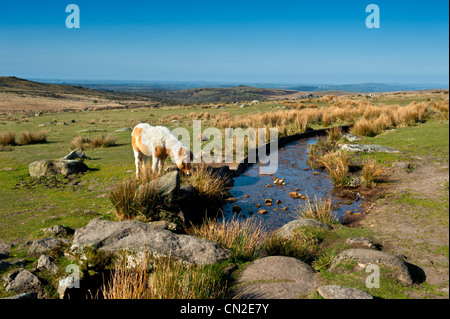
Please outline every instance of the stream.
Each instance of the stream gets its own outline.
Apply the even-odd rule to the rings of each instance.
[[[288,194],[295,191],[309,197],[311,201],[315,198],[319,199],[331,197],[333,204],[339,204],[334,212],[339,220],[349,210],[355,211],[360,210],[362,199],[351,201],[338,198],[332,195],[333,185],[328,173],[320,170],[312,170],[307,163],[309,150],[308,145],[317,143],[318,137],[302,139],[292,142],[279,149],[279,163],[277,172],[272,175],[259,175],[259,164],[253,164],[243,173],[239,176],[234,178],[234,185],[230,191],[231,197],[236,198],[236,202],[223,205],[223,216],[221,220],[228,220],[236,217],[247,218],[252,217],[260,221],[267,230],[272,231],[295,219],[295,214],[305,201],[304,199],[293,199]],[[274,178],[283,179],[287,185],[274,185]],[[233,205],[239,205],[241,213],[233,212]],[[272,198],[272,206],[266,206],[264,200]],[[258,210],[268,210],[267,214],[259,214]],[[269,183],[273,187],[266,187]],[[278,205],[276,201],[282,201]],[[255,206],[261,204],[260,208]]]

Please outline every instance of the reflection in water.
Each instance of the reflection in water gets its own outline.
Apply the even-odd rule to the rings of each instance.
[[[316,197],[319,199],[332,196],[333,185],[328,173],[310,169],[307,163],[308,155],[308,145],[316,143],[318,138],[308,138],[289,143],[279,150],[279,163],[277,172],[272,175],[259,175],[258,164],[252,165],[248,170],[239,176],[234,178],[234,185],[230,192],[231,196],[238,200],[234,203],[228,203],[223,206],[223,218],[230,219],[237,215],[231,211],[234,204],[241,208],[241,215],[245,218],[252,216],[263,223],[268,230],[274,230],[295,219],[294,214],[299,207],[303,204],[305,200],[289,198],[289,192],[296,191],[307,196],[312,200]],[[339,218],[343,216],[347,210],[357,210],[362,201],[351,202],[333,197],[333,204],[339,203],[339,206],[335,212]],[[287,183],[283,186],[274,184],[273,177],[280,179],[284,178]],[[273,199],[272,206],[265,206],[265,199]],[[260,209],[268,210],[266,215],[257,214]],[[281,209],[287,207],[286,212]],[[273,187],[265,187],[269,184]],[[260,208],[255,206],[261,204]],[[278,199],[281,203],[277,204]]]

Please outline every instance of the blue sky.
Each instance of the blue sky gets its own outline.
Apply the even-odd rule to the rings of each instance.
[[[227,1],[152,1],[108,1],[64,0],[52,1],[0,1],[0,75],[13,75],[26,78],[71,79],[150,80],[249,82],[317,83],[361,83],[365,82],[430,83],[448,84],[449,68],[449,1],[382,0],[312,1],[291,0]],[[381,29],[366,29],[366,5],[376,3],[381,11]],[[67,4],[77,4],[81,12],[81,29],[68,29],[65,25]]]

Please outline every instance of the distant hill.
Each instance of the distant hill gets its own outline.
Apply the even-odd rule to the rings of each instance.
[[[163,105],[196,104],[234,102],[258,100],[262,101],[274,99],[295,98],[311,93],[315,96],[322,96],[326,94],[344,95],[357,93],[405,91],[433,89],[438,89],[442,87],[371,83],[359,84],[331,85],[309,85],[291,86],[283,84],[267,84],[259,83],[254,86],[246,85],[231,85],[226,83],[198,82],[145,82],[133,81],[129,82],[111,81],[72,81],[54,80],[49,83],[27,80],[15,77],[0,77],[0,94],[8,94],[8,99],[0,99],[0,111],[6,112],[14,109],[43,109],[55,110],[66,109],[99,109],[103,108],[142,107]],[[15,100],[10,100],[13,95]],[[195,87],[199,85],[204,87]]]
[[[133,99],[163,103],[171,105],[180,104],[189,104],[210,103],[261,100],[265,100],[276,97],[280,98],[298,93],[292,90],[261,88],[240,85],[232,87],[210,88],[200,88],[181,90],[165,90],[160,87],[152,87],[128,85],[110,84],[94,84],[80,85],[66,84],[44,83],[35,81],[31,81],[14,77],[0,77],[0,92],[19,93],[24,93],[31,94],[35,96],[64,99],[66,94],[75,95],[90,96],[114,100]]]
[[[290,90],[260,88],[245,86],[235,86],[237,87],[219,88],[199,88],[186,90],[166,91],[150,91],[144,92],[142,91],[137,94],[147,96],[157,100],[170,101],[177,103],[204,103],[227,102],[238,102],[256,100],[266,100],[278,97],[280,98],[297,93],[296,91]]]
[[[272,83],[241,83],[197,81],[143,81],[85,80],[38,80],[36,81],[48,83],[79,85],[88,88],[105,91],[134,93],[136,94],[153,92],[158,91],[186,91],[191,89],[208,88],[223,88],[246,87],[268,89],[278,89],[291,91],[312,92],[339,91],[354,93],[367,93],[408,91],[436,89],[448,89],[449,84],[431,84],[427,83],[421,84],[387,83],[365,83],[343,84],[306,84]]]
[[[112,97],[117,98],[120,94],[112,94],[105,92],[95,90],[78,85],[73,85],[53,84],[45,83],[18,78],[13,76],[7,77],[0,76],[0,92],[17,93],[27,93],[43,97],[60,98],[64,98],[63,94],[104,97]]]

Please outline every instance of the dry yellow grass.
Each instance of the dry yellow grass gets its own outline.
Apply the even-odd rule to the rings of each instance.
[[[327,132],[327,140],[331,142],[333,141],[337,141],[343,137],[342,130],[340,127],[333,127],[335,128],[328,129]]]
[[[338,187],[343,187],[347,186],[348,182],[348,175],[350,160],[349,160],[347,152],[343,151],[344,150],[340,150],[336,152],[331,152],[326,154],[321,158],[319,160],[322,165],[326,168],[330,175],[335,186]]]
[[[381,180],[385,177],[386,173],[387,172],[385,167],[381,165],[377,164],[376,160],[371,159],[367,160],[363,163],[362,174],[362,180],[365,186],[371,187],[374,186],[377,182]]]
[[[335,213],[333,213],[333,206],[330,198],[319,199],[316,197],[311,201],[308,197],[305,202],[301,207],[297,209],[296,213],[296,217],[302,219],[313,219],[321,221],[327,223],[334,223],[338,222],[338,220]]]
[[[136,259],[136,265],[132,267],[123,261],[117,263],[109,281],[103,285],[101,291],[105,299],[216,299],[225,298],[227,291],[226,283],[222,282],[220,276],[211,269],[205,269],[199,266],[193,265],[187,265],[182,262],[169,257],[152,258],[150,268],[147,256]]]
[[[189,234],[210,240],[216,242],[232,251],[234,256],[250,260],[259,257],[263,245],[268,236],[268,235],[260,223],[253,219],[247,219],[243,220],[235,219],[229,219],[231,220],[220,222],[213,220],[206,220],[199,226],[194,226],[189,230]]]
[[[227,194],[226,181],[222,177],[215,173],[212,173],[205,164],[195,165],[192,172],[188,179],[189,184],[196,188],[202,198],[212,200],[220,200],[224,198]]]
[[[16,136],[14,132],[12,131],[8,131],[6,132],[0,133],[0,145],[4,146],[9,145],[9,146],[16,145]]]
[[[37,132],[25,131],[21,133],[20,144],[25,145],[33,144],[46,143],[47,141],[47,132],[43,131]]]
[[[92,137],[86,136],[78,136],[73,139],[71,143],[70,148],[73,150],[79,148],[84,150],[105,147],[110,147],[116,145],[116,137],[113,135],[99,135],[97,136]]]

